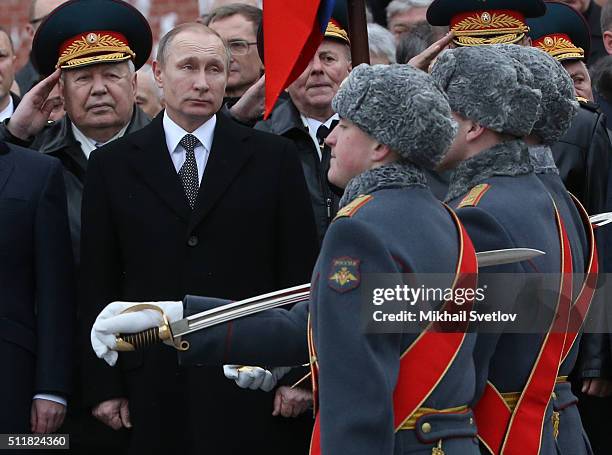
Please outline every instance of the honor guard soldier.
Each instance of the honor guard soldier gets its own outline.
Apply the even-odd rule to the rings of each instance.
[[[531,133],[526,139],[534,170],[553,198],[560,212],[570,240],[573,263],[574,281],[573,302],[568,329],[564,345],[553,397],[553,429],[561,454],[587,454],[592,453],[588,439],[583,437],[584,431],[576,404],[578,400],[572,392],[568,377],[576,364],[582,324],[592,302],[598,272],[597,251],[593,229],[585,210],[577,199],[568,192],[560,178],[550,147],[567,131],[578,108],[572,80],[560,63],[546,53],[535,48],[511,45],[494,47],[526,65],[534,76],[535,87],[542,91],[541,113]],[[600,336],[587,333],[587,338]],[[583,349],[582,357],[590,354]],[[592,343],[585,343],[584,348],[590,347]]]
[[[606,211],[606,200],[609,164],[609,157],[612,152],[612,147],[605,125],[605,118],[593,103],[588,72],[585,65],[591,44],[589,28],[583,16],[573,8],[561,2],[546,2],[547,10],[544,16],[527,21],[533,46],[546,52],[560,62],[573,78],[581,108],[572,122],[570,129],[552,147],[554,157],[562,179],[569,191],[583,203],[590,214]]]
[[[454,35],[449,47],[473,46],[495,44],[523,44],[528,45],[528,27],[526,23],[526,18],[542,16],[546,9],[543,0],[491,0],[487,1],[477,0],[433,0],[427,11],[427,19],[430,25],[448,27]],[[438,171],[428,174],[429,181],[437,196],[443,199],[448,187],[449,172]]]
[[[473,347],[476,334],[456,333],[367,333],[362,325],[361,303],[365,275],[377,273],[396,274],[449,273],[448,285],[457,273],[474,278],[477,266],[470,240],[451,211],[434,198],[427,186],[422,169],[435,167],[443,157],[456,130],[446,98],[427,74],[406,65],[361,65],[355,68],[334,99],[333,106],[342,120],[327,139],[332,151],[329,181],[345,189],[339,213],[328,230],[313,274],[309,304],[298,304],[290,311],[274,309],[184,337],[192,347],[178,355],[183,365],[232,363],[278,365],[297,365],[311,359],[316,418],[311,447],[312,454],[479,454],[472,410],[468,406],[474,395]],[[135,304],[114,302],[101,313],[92,331],[92,343],[98,355],[112,361],[117,357],[114,333],[134,332],[158,325],[161,319],[148,309],[139,315],[118,313]],[[183,304],[188,315],[217,306],[225,301],[187,296]],[[162,304],[172,320],[182,315],[182,302]]]
[[[490,289],[485,304],[497,308],[519,311],[521,320],[547,312],[559,316],[546,318],[546,327],[530,327],[532,334],[516,334],[501,326],[493,333],[479,333],[475,353],[477,380],[475,413],[481,442],[493,454],[556,454],[552,428],[550,400],[556,379],[570,305],[572,260],[568,237],[552,199],[533,171],[526,143],[521,138],[528,135],[537,119],[541,100],[541,92],[533,87],[533,75],[525,66],[490,46],[453,48],[441,54],[432,70],[432,76],[446,92],[459,127],[459,132],[442,164],[443,168],[455,168],[451,178],[447,199],[465,225],[477,249],[511,248],[520,245],[543,250],[547,254],[532,261],[498,267],[495,271],[504,273],[501,287],[488,285]],[[544,278],[528,279],[532,272],[555,274],[554,284],[559,294],[542,294]],[[495,283],[494,276],[489,275],[478,284]]]
[[[568,5],[558,2],[547,2],[547,11],[544,17],[528,21],[534,46],[545,51],[561,63],[573,79],[580,108],[567,133],[551,148],[561,177],[568,190],[580,200],[590,214],[608,211],[607,193],[612,147],[605,117],[592,102],[589,74],[585,65],[588,61],[591,44],[589,27],[581,13]],[[579,393],[581,415],[595,451],[607,450],[609,444],[609,427],[612,421],[609,415],[610,399],[601,400],[600,396],[606,395],[612,373],[608,367],[611,349],[609,334],[587,335],[582,341],[581,352],[589,351],[590,356],[581,356],[574,377],[585,393]],[[611,243],[610,232],[604,230],[596,235],[599,249],[600,265],[605,273],[612,269],[612,257],[605,252]]]

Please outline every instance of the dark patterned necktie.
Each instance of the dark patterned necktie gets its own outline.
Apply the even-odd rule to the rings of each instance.
[[[185,193],[192,210],[194,208],[198,194],[199,186],[198,172],[197,163],[195,157],[195,147],[201,143],[193,134],[187,134],[181,139],[180,144],[186,151],[186,159],[178,173],[181,179]]]
[[[323,124],[321,124],[317,130],[316,134],[320,149],[323,151],[324,147],[326,149],[325,140],[338,123],[338,120],[333,120],[330,125],[330,128],[328,128]]]

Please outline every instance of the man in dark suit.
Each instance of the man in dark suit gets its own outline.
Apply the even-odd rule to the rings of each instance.
[[[92,153],[83,200],[82,263],[82,307],[89,316],[88,328],[105,305],[114,300],[176,300],[193,293],[238,299],[308,281],[317,251],[317,238],[309,197],[295,148],[289,141],[246,128],[217,113],[223,101],[229,66],[229,53],[219,35],[202,24],[192,23],[177,27],[160,40],[154,75],[164,94],[167,109],[148,126]],[[85,366],[86,400],[96,417],[113,428],[132,427],[130,450],[139,453],[204,453],[237,453],[242,448],[265,442],[267,453],[306,453],[307,431],[292,432],[295,422],[271,418],[273,395],[239,389],[217,368],[196,367],[184,370],[177,369],[176,354],[163,349],[151,349],[143,354],[122,357],[119,369],[112,369],[88,352]],[[246,425],[236,419],[236,409],[249,409],[249,420]]]
[[[60,162],[30,150],[0,142],[0,357],[6,366],[0,378],[0,433],[52,433],[62,424],[66,411],[67,398],[71,392],[71,362],[74,307],[73,266],[67,216],[66,199]]]

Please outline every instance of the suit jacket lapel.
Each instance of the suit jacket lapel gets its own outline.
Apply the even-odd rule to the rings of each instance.
[[[10,153],[9,147],[4,142],[0,142],[0,195],[8,179],[12,172],[14,167],[14,163],[8,159]]]
[[[127,137],[137,146],[129,155],[133,167],[147,183],[150,188],[175,212],[186,221],[190,219],[191,211],[183,188],[167,149],[162,120],[164,115],[160,114],[147,126]]]
[[[198,197],[190,223],[190,230],[201,222],[228,188],[252,154],[252,150],[245,147],[244,142],[248,137],[248,129],[243,128],[226,118],[224,114],[218,113],[212,146],[201,184],[199,190]]]

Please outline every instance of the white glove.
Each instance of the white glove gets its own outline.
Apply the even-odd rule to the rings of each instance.
[[[272,391],[276,384],[287,372],[291,370],[291,367],[277,367],[269,370],[254,366],[228,365],[224,365],[223,368],[225,376],[229,379],[233,379],[239,387],[253,390],[260,389],[266,392]]]
[[[166,315],[170,322],[174,322],[183,318],[183,302],[112,302],[99,314],[92,328],[90,337],[93,349],[98,357],[105,360],[110,366],[114,366],[119,354],[114,350],[116,346],[116,334],[123,333],[135,333],[162,325],[163,321],[162,315],[157,311],[149,309],[122,314],[127,308],[144,303],[159,307]]]

